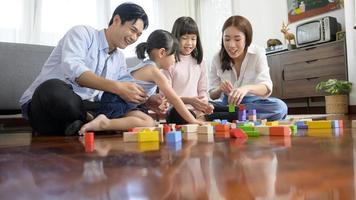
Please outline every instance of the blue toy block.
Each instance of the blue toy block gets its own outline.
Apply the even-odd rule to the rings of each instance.
[[[216,122],[221,123],[221,120],[219,119],[214,119],[213,122]]]
[[[178,151],[182,149],[182,141],[177,141],[179,142],[175,142],[167,143],[168,150],[169,149],[174,151]]]
[[[169,143],[173,143],[177,142],[182,141],[182,136],[181,131],[170,131],[172,132],[168,132],[166,136],[166,141]]]
[[[222,121],[221,119],[221,124],[226,125],[228,122],[228,120],[224,119]]]
[[[332,128],[339,128],[339,121],[337,120],[332,120],[331,122]]]
[[[239,110],[238,113],[238,120],[241,121],[246,121],[246,110]]]

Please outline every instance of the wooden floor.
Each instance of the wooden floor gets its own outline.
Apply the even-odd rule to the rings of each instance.
[[[334,130],[298,131],[297,136],[283,138],[262,136],[258,138],[251,138],[246,141],[235,139],[217,141],[210,143],[185,142],[175,145],[149,143],[143,144],[123,143],[120,135],[100,136],[95,137],[95,152],[86,154],[81,137],[32,137],[30,133],[0,133],[0,200],[15,199],[157,199],[272,199],[341,200],[356,198],[356,129],[350,129],[350,119],[356,119],[355,116],[336,116],[328,118],[340,118],[344,120],[344,128]]]

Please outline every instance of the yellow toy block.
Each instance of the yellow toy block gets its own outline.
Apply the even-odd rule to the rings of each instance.
[[[158,131],[145,130],[141,130],[143,131],[138,132],[138,142],[158,142],[159,140],[159,135]]]
[[[254,129],[259,132],[260,132],[260,135],[265,135],[266,136],[270,135],[269,130],[269,128],[271,127],[262,125],[260,126],[255,126]]]
[[[279,122],[277,121],[269,121],[271,122],[266,122],[266,126],[279,126]]]
[[[202,125],[204,126],[199,126],[197,130],[198,134],[213,134],[214,132],[214,127],[210,125]]]
[[[159,150],[159,142],[142,142],[144,143],[139,143],[139,151],[141,152],[150,151],[154,151]]]
[[[143,130],[153,130],[151,131],[156,130],[157,127],[134,127],[133,129],[132,127],[132,132],[139,132]]]
[[[138,140],[138,133],[136,132],[124,132],[123,135],[123,141],[126,142],[137,142]]]
[[[330,129],[332,128],[332,124],[331,120],[322,120],[318,121],[307,121],[308,130],[309,129]]]

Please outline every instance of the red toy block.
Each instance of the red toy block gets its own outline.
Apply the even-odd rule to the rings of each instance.
[[[269,135],[272,136],[290,136],[291,134],[291,129],[287,126],[271,126],[269,130]]]
[[[233,138],[246,138],[248,137],[242,129],[238,128],[234,128],[230,130],[230,136]]]
[[[239,106],[239,110],[242,111],[242,110],[246,110],[246,106],[244,104],[240,104]]]
[[[163,127],[163,132],[165,136],[169,131],[170,133],[171,129],[169,125],[168,124],[164,124]]]
[[[339,124],[339,128],[343,128],[343,120],[338,120]]]
[[[94,151],[94,132],[86,132],[84,136],[85,144],[85,152],[89,153]]]

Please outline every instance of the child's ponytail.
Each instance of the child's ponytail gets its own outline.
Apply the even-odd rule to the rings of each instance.
[[[146,55],[145,54],[148,48],[148,44],[147,42],[143,42],[139,44],[138,44],[136,48],[136,54],[138,58],[142,60],[146,58]]]

